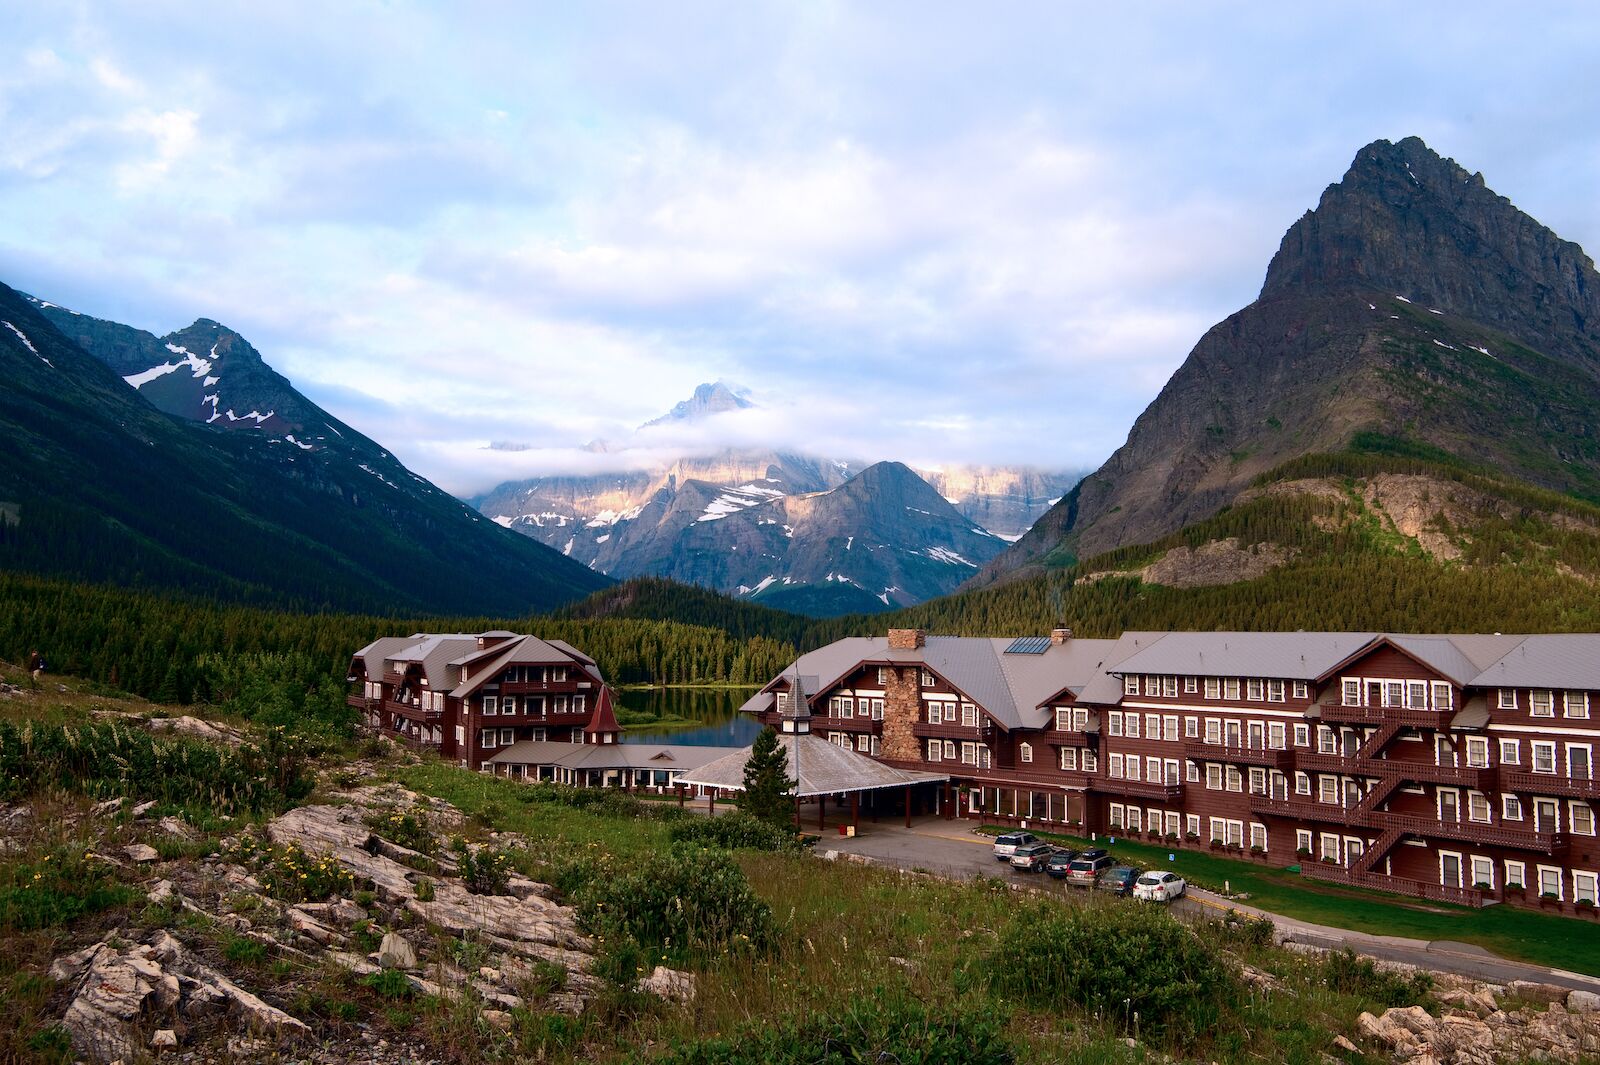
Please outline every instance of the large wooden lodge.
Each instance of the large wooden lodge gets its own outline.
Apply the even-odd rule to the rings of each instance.
[[[1047,637],[1005,640],[928,636],[920,630],[891,630],[886,638],[847,638],[803,656],[744,705],[743,710],[777,725],[798,679],[814,733],[901,768],[948,773],[948,782],[921,785],[916,801],[931,814],[1163,841],[1166,846],[1212,849],[1279,865],[1299,863],[1307,876],[1470,905],[1496,900],[1595,916],[1600,868],[1594,750],[1600,743],[1600,635],[1409,635],[1370,633],[1129,632],[1116,639],[1076,639],[1064,628]]]

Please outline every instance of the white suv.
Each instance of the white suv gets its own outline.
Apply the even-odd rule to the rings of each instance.
[[[1152,871],[1140,875],[1134,886],[1133,894],[1136,899],[1151,901],[1170,901],[1184,894],[1186,890],[1186,884],[1184,880],[1173,873],[1165,871]]]
[[[1036,836],[1030,832],[1012,832],[998,836],[994,844],[993,853],[996,860],[1009,863],[1017,847],[1039,842]]]

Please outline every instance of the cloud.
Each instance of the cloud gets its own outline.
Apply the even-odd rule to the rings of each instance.
[[[1450,15],[1360,2],[1324,12],[1205,4],[1139,10],[1038,5],[997,12],[949,4],[671,6],[603,2],[559,11],[470,2],[450,10],[290,3],[191,13],[167,4],[18,9],[0,46],[1,278],[62,303],[164,332],[203,314],[239,328],[306,393],[454,491],[479,491],[500,477],[606,467],[682,450],[742,444],[941,465],[1004,460],[1078,466],[1104,458],[1207,327],[1252,299],[1281,234],[1369,139],[1419,133],[1571,239],[1600,243],[1594,184],[1600,173],[1600,83],[1587,75],[1600,15],[1577,6],[1508,21],[1490,4],[1459,4]],[[631,431],[710,379],[749,381],[765,401],[762,413],[643,438]],[[1517,53],[1542,56],[1510,77],[1488,77]],[[583,450],[594,438],[628,441],[621,453]],[[485,452],[489,440],[524,441],[528,452]]]

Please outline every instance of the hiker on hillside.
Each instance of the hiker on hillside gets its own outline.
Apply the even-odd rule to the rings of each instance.
[[[34,649],[29,656],[27,668],[34,685],[36,687],[45,668],[44,660],[38,651]]]

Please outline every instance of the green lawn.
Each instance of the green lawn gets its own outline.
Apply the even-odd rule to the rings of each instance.
[[[1208,853],[1119,840],[1110,850],[1122,862],[1144,868],[1166,867],[1203,888],[1220,891],[1226,882],[1234,892],[1248,893],[1247,905],[1301,920],[1368,933],[1428,940],[1448,940],[1479,945],[1500,956],[1600,976],[1600,921],[1556,916],[1511,905],[1474,908],[1402,899],[1385,893],[1323,884],[1278,867],[1222,857]],[[1040,837],[1080,846],[1089,844],[1080,838],[1035,831]],[[979,830],[991,834],[1016,830],[1010,827],[986,826]]]

